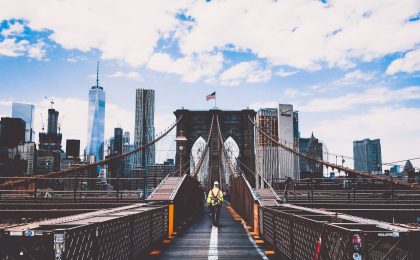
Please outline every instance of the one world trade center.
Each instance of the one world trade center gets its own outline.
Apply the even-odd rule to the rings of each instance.
[[[88,126],[88,131],[86,153],[87,160],[91,161],[98,161],[103,159],[104,155],[104,136],[105,114],[105,92],[101,86],[99,86],[99,63],[98,61],[97,69],[97,73],[96,86],[92,86],[89,91]]]

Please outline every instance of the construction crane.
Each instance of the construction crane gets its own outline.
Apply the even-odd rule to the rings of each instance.
[[[60,122],[58,124],[58,131],[60,134],[61,130],[62,123],[64,119],[64,114],[61,118]]]
[[[51,109],[53,109],[53,105],[55,104],[53,99],[49,99],[49,98],[45,96],[44,98],[49,101],[51,105]]]
[[[44,132],[44,123],[42,113],[40,113],[41,117],[42,128],[42,132]]]

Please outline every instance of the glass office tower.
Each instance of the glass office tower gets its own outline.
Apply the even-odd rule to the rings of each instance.
[[[28,142],[34,142],[35,138],[35,133],[33,124],[34,118],[34,114],[35,106],[31,104],[19,103],[14,103],[16,102],[12,103],[12,117],[15,118],[20,118],[24,120],[26,124],[25,133],[25,141]]]
[[[378,174],[382,173],[382,165],[381,148],[380,139],[376,139],[372,140],[368,139],[363,139],[365,140],[355,141],[354,140],[353,144],[354,170],[361,171],[373,174]]]
[[[88,132],[86,154],[88,160],[93,161],[91,160],[98,161],[104,159],[104,137],[105,115],[105,92],[101,86],[99,86],[98,69],[97,70],[97,75],[96,86],[92,86],[89,92],[89,99],[88,122]]]

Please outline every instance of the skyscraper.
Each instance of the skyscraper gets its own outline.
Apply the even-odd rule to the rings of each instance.
[[[314,137],[313,132],[310,138],[299,138],[299,151],[311,157],[321,160],[323,159],[323,147],[322,143],[318,139]],[[323,178],[323,166],[312,161],[308,160],[304,158],[299,158],[300,172],[300,178]]]
[[[19,153],[21,159],[26,161],[27,170],[25,175],[32,176],[36,171],[36,146],[34,142],[29,142],[18,145],[18,155]]]
[[[126,131],[125,133],[124,131],[123,138],[123,147],[127,145],[130,145],[130,132]]]
[[[17,103],[13,102],[15,103],[12,103],[12,117],[15,118],[20,118],[24,120],[26,124],[25,136],[25,140],[26,142],[30,142],[34,141],[35,137],[34,125],[34,114],[35,106],[31,104]]]
[[[105,114],[105,92],[101,86],[99,86],[99,63],[98,61],[97,70],[97,74],[96,85],[91,87],[89,91],[89,100],[88,123],[88,132],[86,154],[88,158],[86,159],[92,158],[96,161],[102,160],[104,155],[104,136]]]
[[[14,148],[18,146],[20,144],[24,142],[25,138],[25,122],[24,120],[20,118],[16,118],[2,117],[0,123],[0,147],[10,148]]]
[[[59,112],[51,107],[48,111],[48,124],[47,133],[43,132],[39,132],[39,149],[37,153],[37,173],[41,174],[53,171],[60,171],[60,163],[63,151],[61,150],[62,134],[58,132],[58,120]]]
[[[132,151],[134,149],[134,145],[130,144],[130,132],[126,131],[123,135],[123,143],[122,152],[125,153]],[[133,156],[130,156],[124,159],[124,174],[128,175],[128,170],[129,172],[132,168],[132,167],[134,159]]]
[[[257,123],[259,128],[266,133],[272,137],[273,139],[278,140],[278,116],[277,109],[273,108],[266,108],[262,109],[259,109],[257,113]],[[268,137],[258,131],[256,135],[257,137],[259,147],[260,146],[277,146],[277,144],[273,143]]]
[[[366,139],[359,141],[354,141],[353,144],[354,170],[361,171],[373,174],[377,174],[382,172],[381,144],[379,139],[369,140],[371,139]]]
[[[114,128],[114,138],[113,153],[114,155],[118,155],[122,154],[123,148],[123,129],[121,128]]]
[[[41,132],[39,134],[39,149],[42,150],[55,151],[59,151],[61,148],[62,134],[57,132],[58,126],[58,121],[59,111],[56,110],[52,108],[48,109],[48,124],[47,133]]]
[[[271,183],[276,179],[280,179],[279,170],[279,155],[280,147],[264,134],[260,133],[260,131],[256,131],[256,173],[262,176]],[[262,131],[266,133],[275,140],[278,140],[278,112],[276,108],[264,108],[258,110],[256,118],[258,127]],[[261,186],[263,181],[262,179],[260,183],[256,183],[257,187]],[[256,177],[257,181],[259,179],[257,175]]]
[[[279,141],[289,147],[297,150],[295,136],[298,131],[298,127],[297,114],[294,113],[293,109],[293,105],[289,104],[279,104],[278,109],[278,123]],[[297,156],[281,148],[280,153],[280,174],[281,178],[285,178],[289,177],[296,180],[299,180],[299,165],[298,161]],[[296,117],[296,123],[294,118]]]
[[[154,140],[155,131],[154,124],[154,101],[155,93],[153,89],[136,89],[136,100],[135,121],[135,125],[134,142],[135,148],[140,147]],[[135,156],[134,161],[135,167],[141,167],[146,169],[148,165],[151,165],[155,163],[155,146],[153,145],[140,152]]]
[[[257,141],[256,148],[256,169],[257,173],[264,177],[268,182],[275,182],[279,179],[284,179],[288,177],[299,180],[299,158],[282,148],[265,135],[257,131],[256,134]],[[293,106],[289,105],[279,104],[279,108],[268,108],[260,109],[257,113],[257,123],[259,128],[270,136],[275,140],[292,148],[298,150],[299,129],[298,112],[293,110]]]
[[[72,139],[67,139],[66,142],[66,154],[67,158],[74,158],[79,159],[80,153],[80,140]]]

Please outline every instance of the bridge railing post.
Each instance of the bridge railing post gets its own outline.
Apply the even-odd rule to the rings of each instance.
[[[352,180],[353,192],[353,201],[355,204],[356,200],[356,187],[355,178],[354,176]]]
[[[37,198],[37,187],[38,181],[35,177],[34,184],[34,190],[33,194],[34,202],[36,202]]]
[[[254,229],[253,233],[254,235],[259,237],[259,206],[258,204],[254,202],[253,213],[254,211],[254,224],[253,222]]]
[[[169,206],[168,213],[168,238],[173,238],[174,226],[174,205],[172,202]]]
[[[119,197],[120,191],[120,181],[119,174],[117,174],[117,190],[116,194],[117,198],[117,202],[119,202],[119,199],[120,195]]]
[[[74,190],[73,199],[74,203],[76,203],[77,197],[77,191],[78,183],[78,179],[79,178],[75,177],[74,182]]]

